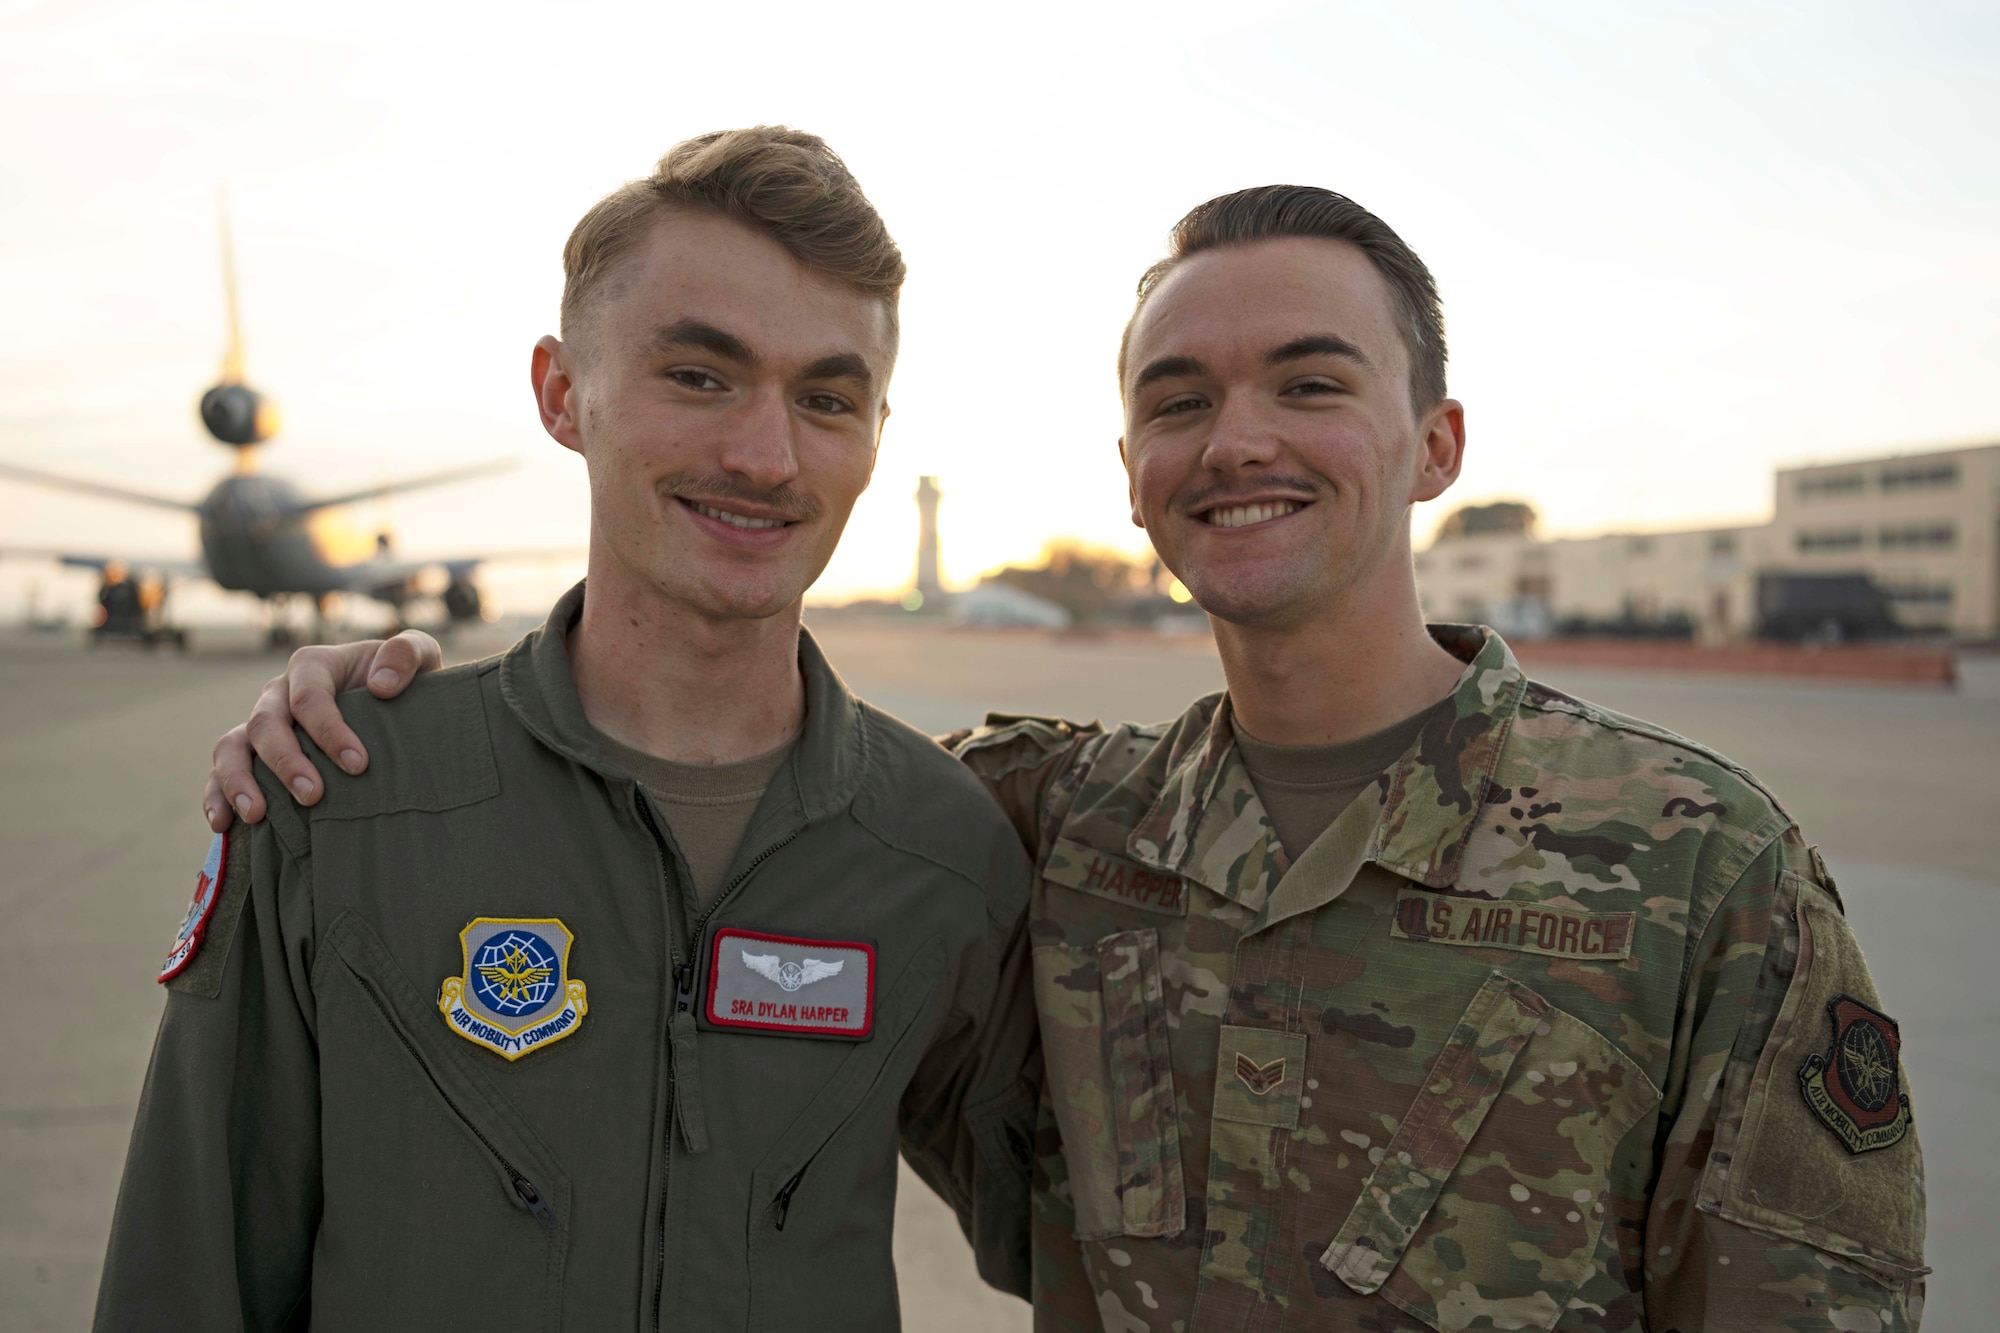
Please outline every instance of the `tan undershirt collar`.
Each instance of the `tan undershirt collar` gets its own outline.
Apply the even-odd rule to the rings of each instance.
[[[1351,741],[1321,746],[1291,746],[1274,744],[1252,737],[1239,726],[1235,728],[1236,746],[1289,860],[1295,860],[1373,781],[1403,757],[1438,704],[1380,731]]]
[[[606,756],[625,769],[649,792],[667,821],[671,835],[687,861],[697,899],[705,906],[717,895],[763,795],[796,746],[797,734],[772,750],[741,761],[711,765],[688,764],[667,760],[627,746],[599,732],[596,739]]]

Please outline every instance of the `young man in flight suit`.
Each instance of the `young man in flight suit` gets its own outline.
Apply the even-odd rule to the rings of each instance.
[[[1228,686],[1165,725],[1079,728],[1049,720],[996,720],[954,745],[999,800],[1037,862],[1031,932],[1045,1058],[1034,1253],[1037,1326],[1049,1330],[1915,1329],[1924,1294],[1922,1169],[1895,1022],[1883,1009],[1822,859],[1767,790],[1711,749],[1530,682],[1493,631],[1422,623],[1409,546],[1410,507],[1444,493],[1463,461],[1463,408],[1446,396],[1442,315],[1430,273],[1381,220],[1328,190],[1276,185],[1210,200],[1176,226],[1170,256],[1145,275],[1119,363],[1132,516],[1212,620]],[[303,661],[297,711],[330,738],[331,684],[372,669],[365,645]],[[256,744],[275,768],[304,777],[281,682],[260,701]],[[212,822],[245,786],[247,740],[225,737],[206,799]],[[382,651],[396,681],[434,648],[407,639]]]
[[[435,675],[397,706],[349,704],[358,735],[387,761],[365,778],[341,777],[310,810],[274,800],[272,818],[218,837],[163,977],[170,991],[132,1142],[96,1311],[98,1328],[894,1328],[899,1314],[890,1243],[898,1147],[958,1211],[989,1280],[1025,1295],[1028,1245],[1026,1148],[1034,1119],[1023,911],[1030,868],[1016,838],[971,774],[927,738],[853,698],[800,625],[800,596],[822,569],[872,469],[894,357],[901,256],[857,184],[820,139],[759,128],[691,139],[586,215],[566,246],[563,339],[538,343],[531,372],[545,428],[586,462],[593,494],[589,578],[505,656]]]

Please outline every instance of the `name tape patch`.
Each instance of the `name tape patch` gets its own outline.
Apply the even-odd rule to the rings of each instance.
[[[873,943],[798,937],[732,925],[715,927],[710,938],[704,1017],[713,1026],[769,1033],[860,1040],[871,1035],[874,1014],[876,955]]]
[[[453,1032],[512,1061],[576,1032],[588,1010],[585,982],[570,976],[567,961],[574,937],[560,919],[474,918],[460,934],[464,971],[442,981],[437,1008]]]
[[[1180,876],[1106,854],[1070,839],[1061,839],[1053,849],[1043,873],[1049,881],[1131,907],[1164,915],[1186,916],[1188,909],[1187,882]]]
[[[1630,956],[1635,913],[1587,913],[1556,907],[1515,903],[1484,903],[1469,899],[1454,899],[1417,891],[1405,891],[1397,900],[1390,931],[1395,938],[1474,947],[1502,948],[1554,957],[1610,961]]]
[[[202,943],[220,897],[227,860],[228,843],[226,834],[215,834],[203,865],[198,872],[194,894],[169,953],[157,977],[159,983],[165,983],[184,971],[193,960]]]

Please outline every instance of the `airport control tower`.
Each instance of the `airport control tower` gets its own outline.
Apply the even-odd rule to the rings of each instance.
[[[920,511],[920,532],[916,563],[915,590],[922,599],[920,604],[936,608],[944,594],[940,582],[937,515],[942,493],[934,476],[921,476],[915,497]]]

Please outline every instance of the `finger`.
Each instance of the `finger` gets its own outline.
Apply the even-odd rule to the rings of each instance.
[[[358,776],[367,766],[366,749],[358,736],[345,724],[336,701],[336,689],[343,687],[341,655],[354,644],[335,649],[301,649],[293,654],[285,676],[285,718],[277,719],[290,740],[290,724],[295,721],[345,772]],[[260,710],[267,701],[260,699]]]
[[[252,771],[252,754],[245,725],[238,725],[218,740],[213,751],[210,785],[219,791],[223,800],[247,823],[260,822],[266,811],[265,802]]]
[[[206,821],[213,833],[226,833],[234,819],[234,813],[216,772],[212,769],[208,776],[202,798],[202,807]]]
[[[421,630],[404,630],[382,644],[378,650],[368,678],[368,689],[379,698],[393,698],[402,692],[418,673],[436,669],[442,665],[442,650],[436,639]]]
[[[259,759],[276,774],[298,803],[309,806],[317,803],[323,790],[319,775],[299,744],[293,731],[287,677],[279,676],[267,684],[246,725],[247,740]]]

